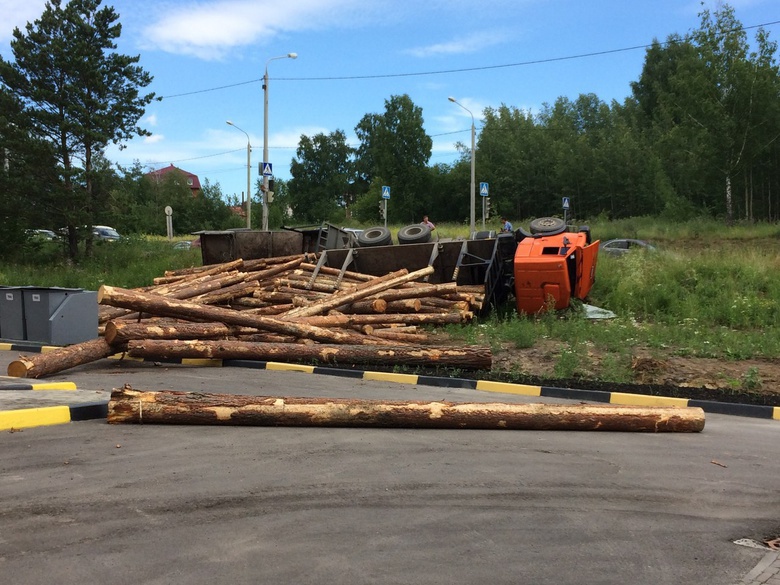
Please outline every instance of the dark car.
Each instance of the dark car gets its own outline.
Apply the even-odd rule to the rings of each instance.
[[[658,249],[652,244],[646,241],[637,239],[627,239],[614,239],[606,241],[600,244],[600,253],[610,256],[621,256],[631,252],[642,251],[654,252]]]

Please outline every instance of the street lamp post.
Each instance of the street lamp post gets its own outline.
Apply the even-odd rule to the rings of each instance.
[[[232,122],[228,120],[226,123],[231,126],[244,133],[247,138],[247,179],[246,202],[246,210],[247,228],[251,228],[251,190],[250,192],[251,184],[251,147],[249,134],[237,126]]]
[[[268,70],[268,63],[274,60],[288,58],[293,59],[297,59],[297,53],[289,53],[282,56],[269,58],[266,63],[263,80],[264,100],[264,132],[263,163],[269,162],[268,145],[268,85],[269,81]],[[269,178],[263,173],[263,184],[262,231],[268,231],[268,194]]]
[[[476,189],[475,184],[475,123],[473,113],[467,108],[460,103],[453,97],[448,97],[448,100],[459,106],[469,113],[472,119],[471,132],[471,152],[470,161],[471,165],[470,180],[470,230],[471,234],[475,234],[475,193]]]

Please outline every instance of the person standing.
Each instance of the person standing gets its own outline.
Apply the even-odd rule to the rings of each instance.
[[[502,224],[501,232],[506,233],[510,233],[514,230],[512,225],[507,218],[502,216],[501,218]]]
[[[425,225],[431,229],[431,231],[435,230],[436,229],[434,224],[430,221],[427,215],[424,215],[421,224]]]

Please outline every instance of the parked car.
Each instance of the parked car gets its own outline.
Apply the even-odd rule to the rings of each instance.
[[[25,231],[29,237],[33,239],[50,241],[59,239],[59,237],[54,231],[46,229],[30,229]]]
[[[94,239],[105,241],[115,241],[121,239],[121,235],[113,228],[108,226],[93,226],[92,231]]]
[[[600,246],[600,252],[609,256],[614,256],[619,257],[631,252],[640,251],[646,251],[653,252],[657,250],[655,246],[647,241],[635,239],[624,239],[613,239],[603,242]]]

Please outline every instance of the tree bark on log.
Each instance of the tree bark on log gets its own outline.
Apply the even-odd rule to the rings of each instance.
[[[365,342],[359,334],[326,329],[295,321],[283,321],[277,318],[248,314],[246,312],[183,301],[106,285],[102,285],[98,291],[98,303],[127,308],[159,316],[181,318],[188,320],[215,322],[256,328],[301,338],[310,338],[320,342],[358,344]]]
[[[363,324],[376,325],[384,325],[399,324],[410,325],[433,324],[437,325],[462,323],[471,319],[474,315],[470,313],[446,313],[442,314],[428,313],[419,313],[415,314],[389,314],[367,315],[334,315],[302,317],[299,322],[322,327],[344,327]]]
[[[552,430],[648,432],[700,432],[704,427],[704,412],[701,408],[631,407],[608,405],[563,405],[421,401],[390,401],[351,399],[254,396],[192,392],[142,392],[126,386],[112,392],[108,407],[107,423],[230,425],[236,426],[359,427],[435,429]]]
[[[259,333],[256,328],[229,326],[219,323],[137,323],[119,320],[107,322],[104,337],[109,344],[125,343],[132,339],[193,339],[226,338],[232,336],[254,334]]]
[[[38,378],[56,373],[81,365],[96,361],[117,353],[124,351],[124,346],[120,344],[112,346],[103,337],[31,356],[22,356],[9,364],[7,371],[9,376],[24,378]]]
[[[354,345],[315,344],[308,346],[293,344],[256,343],[227,340],[143,340],[128,341],[128,352],[130,356],[154,359],[210,358],[223,359],[241,359],[263,361],[301,362],[316,361],[322,363],[395,365],[400,364],[410,365],[447,366],[473,370],[491,369],[492,353],[488,346],[471,346],[464,348],[440,347],[436,346]]]
[[[364,273],[349,271],[344,271],[344,279],[349,280],[353,280],[367,282],[375,279],[378,277]],[[339,276],[341,273],[341,269],[324,266],[320,268],[319,273],[332,276]],[[309,272],[313,272],[317,265],[305,262],[300,265],[300,268]]]
[[[287,313],[283,318],[287,320],[320,314],[340,306],[357,301],[401,284],[422,278],[435,272],[432,266],[427,267],[410,273],[404,269],[373,280],[357,287],[348,293],[334,294],[330,297],[316,302],[309,306],[295,309]]]
[[[399,288],[382,292],[380,297],[389,302],[399,300],[427,297],[431,296],[436,297],[450,293],[456,293],[458,290],[458,285],[453,282],[434,284],[427,284],[420,286],[408,287],[404,286]]]

